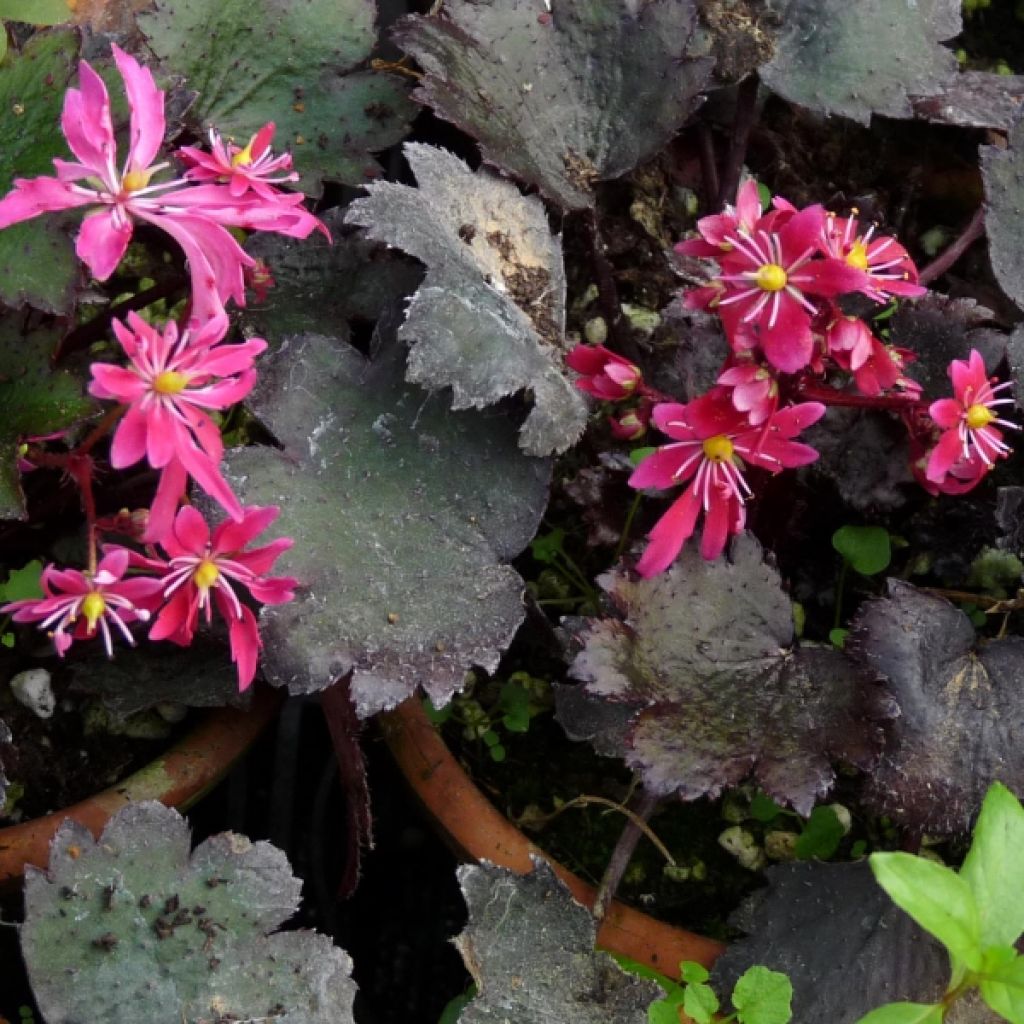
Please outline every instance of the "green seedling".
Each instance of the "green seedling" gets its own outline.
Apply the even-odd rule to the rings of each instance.
[[[946,947],[950,962],[950,980],[943,998],[935,1004],[900,1002],[883,1005],[861,1018],[858,1024],[942,1024],[951,1006],[966,994],[976,990],[991,1009],[1012,1024],[1024,1024],[1024,959],[1014,948],[1024,929],[1024,859],[1019,855],[1024,846],[1024,809],[1007,787],[995,782],[987,792],[974,832],[972,845],[959,872],[926,858],[898,852],[872,854],[869,860],[877,880],[897,905]]]

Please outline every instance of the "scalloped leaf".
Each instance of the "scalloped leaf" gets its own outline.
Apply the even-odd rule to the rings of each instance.
[[[578,439],[586,425],[587,403],[568,378],[563,365],[565,304],[565,281],[560,239],[551,233],[542,201],[522,196],[517,187],[484,170],[473,173],[459,158],[444,150],[421,144],[406,144],[404,151],[420,187],[384,182],[368,186],[369,197],[352,203],[345,221],[363,226],[370,238],[396,246],[427,264],[427,277],[410,304],[398,337],[410,343],[408,378],[429,388],[452,387],[454,409],[481,408],[528,388],[533,394],[533,409],[523,425],[521,445],[531,455],[561,453]]]
[[[879,723],[889,712],[881,689],[838,650],[816,647],[795,648],[792,609],[775,570],[763,560],[759,543],[746,533],[734,542],[729,560],[704,561],[690,545],[667,572],[650,579],[633,580],[620,573],[607,574],[599,580],[625,618],[592,620],[569,674],[585,683],[590,696],[639,706],[623,755],[653,793],[676,793],[685,801],[714,795],[750,776],[772,797],[806,816],[836,780],[831,762],[842,759],[865,769],[874,763],[881,740]]]
[[[451,414],[444,403],[404,381],[404,352],[391,333],[370,362],[345,342],[312,335],[288,340],[265,366],[252,405],[285,449],[249,448],[228,453],[227,470],[245,504],[281,504],[285,511],[275,528],[296,539],[281,568],[304,584],[291,604],[263,610],[264,669],[270,681],[298,693],[319,690],[352,671],[352,695],[361,717],[395,705],[422,685],[436,705],[447,702],[473,664],[493,670],[523,617],[521,578],[500,560],[517,554],[533,536],[547,500],[550,463],[526,457],[516,448],[516,425],[508,411]]]
[[[459,1015],[460,1024],[535,1024],[557,1021],[561,1024],[647,1024],[647,1007],[664,993],[655,983],[623,971],[608,953],[595,951],[596,927],[590,912],[575,900],[547,863],[537,858],[532,872],[524,876],[488,864],[459,867],[458,876],[469,911],[467,927],[454,941],[479,991]]]
[[[942,92],[929,97],[915,97],[913,101],[915,115],[928,121],[965,127],[990,128],[1007,131],[1020,114],[1024,100],[1024,75],[1005,75],[981,71],[960,71]]]
[[[0,317],[0,407],[4,411],[0,423],[0,519],[23,519],[26,513],[17,464],[17,449],[22,438],[46,434],[69,427],[90,413],[96,406],[84,394],[83,385],[68,372],[50,369],[50,357],[60,337],[58,329],[38,329],[28,334],[22,334],[18,318],[11,314]]]
[[[320,195],[323,179],[358,185],[382,171],[370,154],[395,144],[406,134],[415,111],[403,79],[363,69],[376,44],[374,0],[308,0],[301,4],[283,5],[275,0],[158,0],[154,10],[140,14],[137,21],[153,52],[174,72],[185,76],[189,87],[200,92],[192,113],[227,136],[247,139],[268,121],[278,125],[277,149],[291,149],[306,193]]]
[[[9,56],[0,73],[0,195],[11,188],[14,178],[53,174],[52,158],[67,155],[67,146],[59,127],[64,93],[71,78],[79,53],[78,35],[72,31],[39,32],[26,43],[21,53]],[[45,216],[0,230],[0,302],[13,307],[28,303],[48,313],[67,315],[73,310],[76,291],[83,277],[67,232],[61,227],[61,218]]]
[[[915,115],[911,97],[922,97],[944,92],[959,70],[954,54],[939,44],[961,33],[960,0],[860,0],[852,4],[844,0],[789,0],[784,5],[774,58],[760,70],[764,83],[787,100],[826,114],[839,114],[868,125],[873,114],[905,119]]]
[[[302,241],[270,232],[254,233],[245,246],[247,253],[268,263],[275,283],[262,303],[253,299],[236,315],[245,330],[267,339],[272,346],[284,337],[304,332],[332,335],[351,322],[376,322],[384,310],[398,307],[403,299],[413,293],[423,278],[422,269],[411,260],[368,241],[344,226],[345,209],[331,209],[321,218],[331,232],[333,241],[329,243],[318,231]]]
[[[845,647],[859,662],[885,677],[901,712],[887,735],[882,756],[873,770],[866,795],[878,810],[923,833],[953,833],[966,831],[991,782],[1000,780],[1016,793],[1024,793],[1024,755],[1018,738],[1024,734],[1024,705],[1020,698],[1019,680],[1024,677],[1024,638],[1014,637],[979,643],[969,618],[942,597],[924,593],[901,581],[890,580],[888,596],[865,602],[855,618]]]
[[[440,15],[402,19],[392,35],[426,72],[414,96],[479,141],[485,160],[540,188],[543,193],[569,210],[593,207],[595,182],[619,177],[665,146],[696,107],[710,76],[711,59],[687,57],[687,47],[696,24],[695,0],[649,0],[641,5],[624,0],[481,0],[447,0]]]
[[[769,885],[749,898],[729,923],[745,932],[747,936],[731,944],[712,970],[714,987],[726,992],[750,965],[763,965],[789,975],[794,990],[792,1024],[853,1024],[869,1011],[886,1002],[905,1000],[926,1003],[940,999],[948,980],[949,966],[946,951],[897,907],[875,881],[866,861],[851,864],[797,863],[768,868]]]
[[[84,826],[66,820],[52,842],[48,872],[27,868],[22,949],[36,1001],[48,1024],[103,1020],[107,1024],[179,1024],[183,1021],[271,1020],[286,1024],[351,1024],[355,990],[349,957],[323,936],[311,931],[275,932],[297,910],[302,883],[293,876],[284,853],[266,842],[251,843],[245,836],[225,832],[202,842],[189,856],[190,830],[179,813],[153,801],[130,805],[111,818],[98,842]]]
[[[980,148],[980,162],[986,200],[985,225],[991,266],[1001,289],[1019,307],[1024,308],[1024,284],[1020,272],[1021,255],[1024,251],[1024,152],[1024,117],[1018,117],[1008,134],[1008,147],[984,146]]]

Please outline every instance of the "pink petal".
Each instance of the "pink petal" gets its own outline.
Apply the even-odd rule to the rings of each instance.
[[[83,222],[76,241],[76,253],[87,265],[95,278],[100,281],[106,280],[116,268],[123,257],[132,236],[133,229],[130,220],[115,219],[113,210],[109,210],[88,215]]]
[[[147,421],[147,458],[152,468],[161,468],[169,463],[175,455],[180,455],[179,449],[192,444],[185,427],[158,402],[154,402],[144,413]]]
[[[103,363],[94,363],[89,367],[93,378],[88,387],[89,393],[98,398],[128,403],[133,402],[142,397],[146,390],[146,385],[136,373],[124,367]]]
[[[292,547],[295,542],[290,538],[280,538],[261,547],[248,551],[237,552],[232,556],[232,560],[240,564],[257,576],[262,575],[271,570],[274,564],[281,555]],[[292,586],[296,585],[293,580]]]
[[[194,506],[186,505],[179,510],[175,518],[173,530],[174,536],[183,551],[204,557],[210,538],[210,531],[205,519],[202,515]]]
[[[926,469],[926,477],[930,482],[941,483],[962,454],[962,443],[956,430],[947,430],[942,435],[930,455]]]
[[[187,645],[191,642],[198,620],[198,592],[194,584],[188,583],[179,588],[172,596],[157,617],[149,633],[149,638],[156,641],[169,639],[182,645]]]
[[[709,508],[705,514],[700,546],[701,556],[706,560],[712,560],[718,557],[723,551],[730,532],[730,527],[736,519],[732,507],[736,500],[731,491],[723,485],[711,486],[709,497]]]
[[[656,427],[663,433],[678,440],[686,440],[694,438],[694,434],[686,421],[687,407],[681,403],[657,403],[652,412],[652,419]]]
[[[778,431],[783,437],[790,438],[818,421],[824,416],[827,409],[824,404],[817,402],[807,402],[796,405],[792,405],[778,411],[772,419],[771,424],[771,429]]]
[[[750,229],[761,216],[762,210],[759,189],[756,181],[752,178],[747,178],[737,191],[736,208],[739,224]]]
[[[184,495],[187,482],[187,472],[179,459],[175,458],[165,466],[159,480],[155,496],[151,503],[146,531],[143,540],[149,543],[161,543],[166,536],[172,532],[173,521],[176,510],[181,499]]]
[[[243,516],[242,506],[221,474],[215,462],[195,446],[187,446],[177,451],[178,457],[188,473],[205,492],[216,501],[234,520],[241,520]]]
[[[748,423],[746,416],[734,408],[726,392],[722,389],[717,389],[701,396],[688,404],[686,408],[686,419],[698,437],[705,439],[721,434],[731,434],[746,427]]]
[[[62,131],[72,151],[79,160],[101,178],[108,187],[112,186],[115,169],[116,146],[112,127],[108,92],[102,79],[85,60],[79,62],[79,89],[68,89],[65,95],[61,121]]]
[[[255,675],[261,643],[255,617],[250,609],[243,606],[241,619],[230,618],[229,638],[233,661],[237,669],[240,692],[246,690],[252,682]]]
[[[299,582],[294,578],[282,577],[263,580],[255,580],[249,587],[251,593],[256,600],[263,604],[270,605],[277,605],[290,602],[294,597],[294,591]]]
[[[211,376],[227,376],[250,369],[255,358],[267,349],[267,341],[257,338],[253,338],[241,344],[225,345],[210,349],[200,360],[195,363],[193,368]],[[202,344],[201,333],[191,340],[190,345],[198,346]]]
[[[95,202],[95,197],[78,195],[72,192],[70,186],[54,177],[43,176],[31,179],[17,179],[12,190],[0,202],[0,229],[35,217],[41,214],[80,207]]]
[[[795,373],[809,364],[813,353],[813,340],[808,313],[794,300],[787,295],[781,300],[774,327],[763,330],[762,342],[766,359],[777,369],[786,373]]]
[[[121,419],[116,429],[110,451],[110,463],[116,470],[132,465],[145,457],[147,449],[148,423],[146,414],[136,405],[132,405]]]
[[[858,291],[871,292],[872,282],[869,275],[839,260],[831,258],[817,261],[800,268],[793,276],[793,281],[803,291],[813,295],[834,296]]]
[[[963,416],[964,412],[962,404],[954,399],[945,398],[933,402],[929,407],[929,414],[935,423],[943,429],[950,429],[958,426]]]
[[[123,79],[131,113],[130,120],[130,144],[128,164],[131,169],[144,170],[151,165],[162,143],[165,131],[164,92],[156,88],[151,72],[114,44],[112,50],[115,62]]]
[[[235,522],[227,521],[220,524],[215,530],[213,536],[213,551],[217,554],[232,554],[238,561],[243,560],[235,554],[241,552],[257,536],[263,532],[278,518],[279,510],[278,506],[250,506],[245,508],[241,521]],[[249,562],[243,562],[257,574],[266,570],[254,569]],[[256,555],[254,551],[243,554],[249,556]]]
[[[789,218],[779,230],[778,235],[783,257],[782,264],[787,267],[810,250],[815,252],[819,251],[825,218],[824,210],[819,204],[804,209]]]
[[[699,444],[686,445],[668,445],[660,448],[643,459],[630,476],[628,482],[631,487],[638,489],[654,488],[665,489],[678,485],[695,473],[704,457]],[[676,474],[687,461],[691,463],[684,473]]]
[[[675,559],[685,542],[693,533],[701,504],[691,486],[673,503],[648,534],[650,542],[636,566],[636,570],[642,577],[651,577],[665,570]]]

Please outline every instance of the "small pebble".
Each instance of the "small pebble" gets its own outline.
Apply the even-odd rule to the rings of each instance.
[[[761,870],[765,865],[766,859],[764,850],[758,845],[754,836],[749,830],[739,826],[732,826],[721,833],[718,838],[719,845],[735,858],[742,867],[754,871]]]
[[[56,706],[56,701],[51,684],[51,674],[41,667],[20,672],[10,680],[10,687],[16,699],[38,717],[43,718],[52,717]]]

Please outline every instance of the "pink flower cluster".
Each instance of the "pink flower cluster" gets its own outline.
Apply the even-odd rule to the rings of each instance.
[[[13,190],[0,201],[0,229],[47,212],[86,208],[75,249],[97,280],[106,280],[122,260],[137,222],[149,223],[169,234],[184,251],[192,283],[186,325],[153,326],[134,313],[112,326],[127,364],[93,363],[89,392],[97,398],[119,403],[120,414],[110,447],[110,464],[117,470],[145,461],[161,475],[139,539],[147,545],[144,553],[109,543],[96,562],[96,533],[100,525],[91,509],[91,459],[73,453],[67,458],[86,468],[73,476],[83,487],[90,537],[90,570],[47,568],[42,575],[43,599],[16,601],[2,608],[20,622],[32,622],[49,631],[62,657],[74,640],[101,636],[109,655],[115,631],[132,643],[131,625],[155,618],[148,636],[188,645],[202,617],[209,623],[215,606],[226,624],[241,689],[252,683],[261,646],[254,613],[247,603],[278,604],[291,600],[296,580],[266,575],[292,540],[283,538],[248,551],[246,546],[277,518],[277,508],[243,507],[220,471],[224,442],[211,413],[235,405],[250,393],[256,381],[255,358],[267,348],[262,338],[227,345],[227,301],[244,304],[246,278],[259,290],[272,284],[269,269],[246,254],[229,229],[269,231],[300,239],[326,227],[302,206],[303,196],[275,187],[297,180],[288,154],[274,155],[270,148],[275,126],[267,124],[242,148],[210,132],[211,153],[189,146],[178,151],[184,172],[161,181],[153,179],[170,164],[156,161],[165,133],[164,93],[156,88],[151,72],[115,45],[112,54],[125,86],[130,110],[129,150],[123,163],[118,162],[108,93],[101,77],[84,60],[80,65],[80,88],[67,90],[61,127],[76,161],[54,160],[57,175],[15,180]],[[229,517],[212,531],[196,508],[182,505],[190,479],[222,507]],[[140,524],[128,516],[134,534]]]
[[[910,432],[915,476],[933,493],[961,493],[976,485],[1009,450],[1001,428],[1018,429],[999,414],[998,407],[1014,403],[1002,394],[1010,385],[992,383],[977,351],[949,366],[955,397],[924,405],[920,386],[903,372],[915,354],[884,343],[864,320],[845,314],[835,301],[841,294],[858,293],[879,303],[924,295],[915,266],[902,244],[851,217],[839,217],[816,205],[800,210],[779,197],[764,211],[755,181],[749,179],[739,190],[736,206],[697,222],[699,237],[675,246],[681,254],[715,260],[719,270],[709,283],[686,294],[685,305],[720,316],[731,351],[713,389],[685,405],[665,400],[645,385],[639,368],[602,347],[577,346],[566,360],[580,375],[576,386],[607,402],[640,401],[626,413],[638,427],[632,434],[615,428],[625,417],[611,418],[613,434],[632,441],[643,434],[648,419],[673,440],[644,458],[628,480],[636,489],[686,487],[649,533],[650,542],[636,566],[647,577],[667,569],[703,517],[700,554],[713,560],[745,525],[745,503],[753,494],[744,474],[749,466],[775,473],[815,461],[818,452],[794,438],[824,415],[828,403],[898,410]],[[848,381],[848,387],[834,385],[836,377]]]

